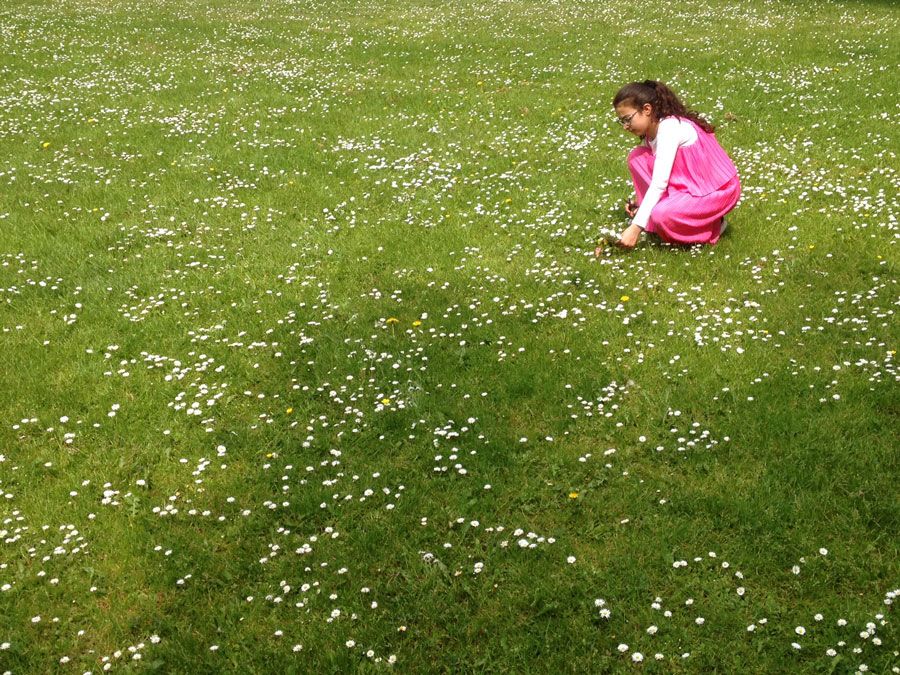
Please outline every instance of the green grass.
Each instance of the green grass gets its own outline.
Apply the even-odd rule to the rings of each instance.
[[[7,2],[0,11],[0,509],[0,672],[241,672],[659,672],[890,672],[899,665],[893,603],[900,581],[897,493],[897,73],[899,13],[889,2],[460,3],[333,2],[70,2]],[[602,231],[622,228],[630,138],[615,124],[609,103],[618,85],[650,76],[667,82],[713,123],[740,170],[744,193],[725,238],[714,248],[682,250],[646,243],[633,252],[590,256]]]

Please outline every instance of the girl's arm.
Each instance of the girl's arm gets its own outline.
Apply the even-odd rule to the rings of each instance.
[[[645,228],[649,220],[651,212],[667,189],[670,176],[677,150],[685,140],[682,125],[677,118],[671,117],[663,120],[659,124],[657,133],[654,166],[650,184],[637,212],[633,219],[632,223],[638,225],[641,229]]]

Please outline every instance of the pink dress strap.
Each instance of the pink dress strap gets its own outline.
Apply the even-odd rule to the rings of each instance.
[[[685,191],[694,196],[702,197],[720,189],[731,181],[738,174],[734,163],[718,142],[714,134],[705,131],[691,120],[680,118],[694,127],[698,138],[697,142],[690,145],[680,147],[675,159],[669,181],[669,188],[678,191]]]

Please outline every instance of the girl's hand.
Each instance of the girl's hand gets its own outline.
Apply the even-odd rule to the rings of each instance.
[[[633,249],[638,243],[642,231],[641,228],[634,224],[632,224],[622,232],[617,245],[622,248],[629,249]]]
[[[625,201],[625,211],[628,217],[632,218],[637,214],[638,206],[633,199],[630,198]]]

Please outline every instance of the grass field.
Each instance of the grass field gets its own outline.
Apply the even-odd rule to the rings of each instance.
[[[747,673],[900,672],[896,603],[900,588],[897,280],[900,11],[891,2],[655,1],[462,2],[5,0],[0,15],[0,672],[558,672]],[[721,242],[713,248],[676,249],[652,243],[592,257],[599,237],[623,227],[630,137],[616,123],[609,101],[620,84],[649,77],[665,81],[711,121],[742,174],[743,197]]]

